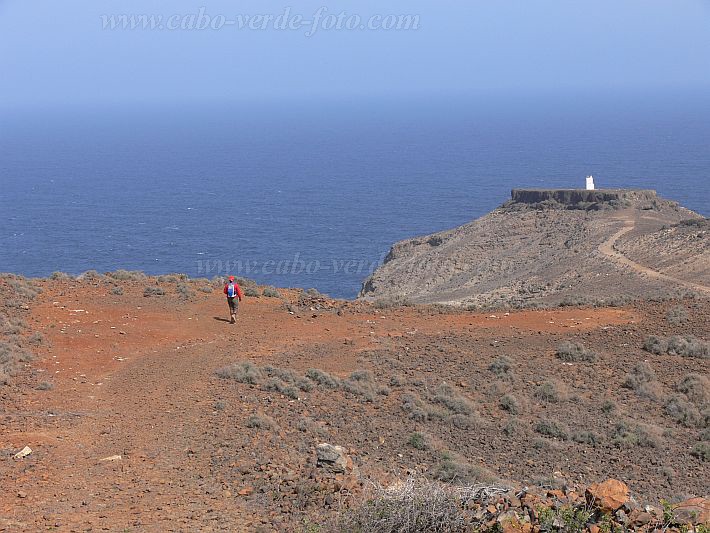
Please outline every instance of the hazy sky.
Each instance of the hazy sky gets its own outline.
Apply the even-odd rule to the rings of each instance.
[[[207,102],[327,97],[431,95],[435,97],[472,92],[584,91],[710,89],[710,0],[528,0],[328,1],[300,1],[134,0],[0,0],[0,105],[16,108],[59,104]],[[206,14],[236,21],[239,14],[282,14],[287,7],[309,21],[324,4],[328,14],[358,14],[365,23],[372,15],[418,14],[419,30],[319,30],[308,38],[309,26],[296,30],[249,30],[226,24],[221,30],[103,30],[101,15],[134,14],[190,15],[204,5]]]

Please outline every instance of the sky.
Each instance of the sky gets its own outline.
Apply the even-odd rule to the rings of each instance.
[[[542,92],[710,91],[710,0],[517,0],[301,1],[141,0],[0,0],[0,108],[22,109],[49,106],[74,106],[128,104],[253,102],[267,100],[366,98],[419,96],[437,98],[480,92],[515,94]],[[102,17],[120,14],[176,16],[177,25],[202,9],[212,23],[219,26],[219,15],[236,23],[218,29],[194,30],[104,29]],[[372,16],[409,14],[418,17],[418,27],[400,30],[327,28],[325,17],[343,12],[369,23]],[[237,28],[238,15],[282,15],[286,11],[312,21],[320,9],[323,22],[311,36],[312,25],[286,31],[267,24],[267,29]]]

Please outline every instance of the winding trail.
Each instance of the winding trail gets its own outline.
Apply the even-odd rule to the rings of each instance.
[[[628,267],[640,274],[656,279],[681,285],[692,290],[698,291],[703,293],[710,294],[710,287],[700,284],[680,279],[663,273],[640,264],[630,259],[624,255],[615,247],[619,239],[636,228],[636,219],[625,213],[617,219],[624,222],[624,226],[601,244],[597,249],[603,254],[617,263]]]

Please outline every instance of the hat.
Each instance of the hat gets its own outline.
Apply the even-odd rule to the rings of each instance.
[[[234,279],[234,276],[229,276],[229,281],[234,281],[235,277]]]

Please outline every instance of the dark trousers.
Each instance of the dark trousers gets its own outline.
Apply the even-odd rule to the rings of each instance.
[[[230,314],[235,314],[237,313],[239,304],[238,297],[228,297],[227,299],[230,311]]]

